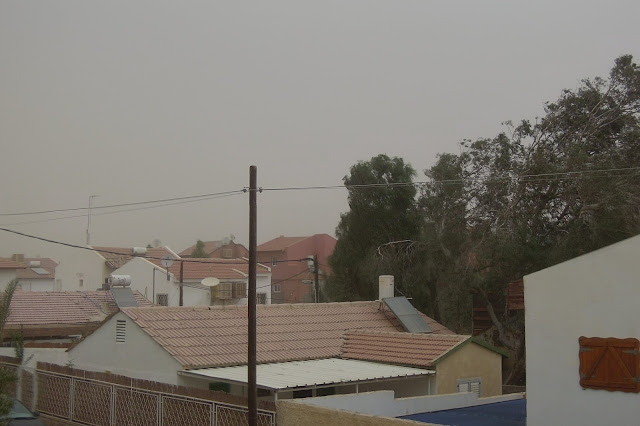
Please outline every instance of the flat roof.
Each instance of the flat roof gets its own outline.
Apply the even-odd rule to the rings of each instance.
[[[401,419],[411,420],[431,424],[441,424],[461,426],[526,426],[527,420],[525,398],[515,400],[448,410],[404,416],[398,417]]]
[[[264,364],[256,365],[257,386],[264,389],[279,390],[298,388],[311,388],[336,384],[376,381],[404,377],[414,377],[432,375],[436,372],[432,370],[384,364],[357,360],[335,358]],[[178,373],[182,375],[244,384],[248,382],[247,365],[238,366],[185,370]]]

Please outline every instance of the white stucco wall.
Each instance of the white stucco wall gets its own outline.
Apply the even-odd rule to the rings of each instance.
[[[19,287],[24,291],[33,291],[50,292],[55,291],[54,279],[20,279],[18,283]]]
[[[104,259],[98,254],[89,250],[69,249],[61,249],[59,264],[56,268],[56,279],[61,281],[61,291],[95,291],[101,288],[105,278],[108,274]],[[78,285],[81,278],[83,281],[83,286]]]
[[[16,270],[14,269],[0,269],[0,291],[4,291],[4,290],[9,282],[16,278]]]
[[[174,281],[174,276],[169,274],[170,279],[167,281],[167,272],[158,267],[144,258],[135,258],[113,272],[112,275],[130,275],[132,280],[130,288],[134,291],[138,291],[153,303],[157,303],[157,294],[168,294],[169,306],[178,306],[179,298],[179,288]]]
[[[74,347],[69,350],[69,357],[74,367],[88,370],[104,372],[109,371],[115,374],[173,384],[178,384],[178,378],[177,371],[182,369],[181,365],[172,357],[157,343],[124,314],[119,312]],[[126,320],[126,343],[116,343],[116,320]]]
[[[30,368],[35,368],[38,361],[50,363],[65,366],[69,361],[69,356],[65,348],[24,348],[24,366]],[[12,347],[0,347],[0,355],[15,357],[15,349]]]
[[[640,315],[637,310],[640,299],[640,235],[619,243],[524,277],[525,298],[527,380],[527,414],[529,426],[578,424],[582,425],[637,424],[640,413],[639,394],[580,388],[579,382],[579,336],[598,337],[640,338]]]

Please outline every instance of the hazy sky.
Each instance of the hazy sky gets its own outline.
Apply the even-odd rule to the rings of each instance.
[[[259,187],[273,187],[339,184],[351,165],[381,153],[405,158],[420,172],[434,163],[438,152],[457,152],[461,139],[495,136],[501,129],[501,121],[539,117],[545,101],[556,99],[562,88],[576,88],[581,77],[605,76],[618,55],[629,53],[640,59],[640,1],[535,1],[321,0],[274,0],[267,2],[211,1],[0,1],[0,194],[0,213],[85,207],[93,193],[97,206],[238,190],[248,185],[249,165],[257,165]],[[141,246],[157,238],[179,252],[199,239],[212,240],[234,233],[241,244],[248,242],[248,195],[92,217],[91,242],[96,245]],[[347,209],[345,189],[295,192],[264,192],[258,196],[258,243],[280,235],[294,236],[334,232],[340,213]],[[23,232],[77,244],[85,243],[86,212],[76,211],[53,215],[0,217],[0,225]],[[1,232],[0,257],[16,252],[55,257],[56,247]],[[84,217],[25,224],[18,223],[84,214]]]

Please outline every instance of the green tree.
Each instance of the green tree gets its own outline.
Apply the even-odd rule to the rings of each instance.
[[[192,258],[208,258],[209,256],[207,252],[206,254],[205,247],[205,243],[201,240],[197,240],[196,246],[192,252],[191,255]]]
[[[427,287],[437,289],[438,309],[444,312],[457,312],[455,307],[468,305],[471,291],[483,296],[499,336],[499,342],[515,353],[516,367],[508,380],[517,381],[524,373],[524,329],[522,316],[510,320],[496,316],[489,295],[501,294],[508,282],[527,274],[640,233],[640,74],[640,70],[629,55],[617,59],[608,79],[584,80],[578,89],[564,91],[556,102],[547,104],[545,117],[534,123],[524,120],[517,125],[506,123],[507,131],[494,138],[463,142],[461,155],[445,154],[425,174],[433,180],[421,192],[420,204],[425,221],[424,245],[432,249],[425,253],[425,264],[431,265],[425,281]],[[465,325],[443,315],[446,324]]]
[[[359,162],[351,167],[349,175],[344,177],[344,183],[348,191],[348,199],[350,210],[342,215],[336,233],[338,240],[334,252],[329,261],[334,274],[328,283],[327,294],[334,300],[371,300],[377,296],[377,275],[386,273],[396,275],[392,269],[402,265],[391,265],[380,261],[378,246],[397,241],[415,239],[419,232],[420,222],[416,202],[416,188],[411,181],[417,172],[400,158],[381,154],[368,161]]]
[[[0,368],[0,418],[2,418],[8,414],[12,408],[13,402],[11,396],[9,396],[9,387],[15,385],[16,377],[14,373],[4,368]],[[3,339],[5,335],[5,325],[9,315],[11,301],[15,290],[17,286],[17,280],[12,280],[6,287],[4,292],[0,296],[0,335]]]

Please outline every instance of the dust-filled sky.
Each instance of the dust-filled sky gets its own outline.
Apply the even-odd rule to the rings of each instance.
[[[628,53],[640,58],[640,1],[528,1],[329,0],[215,1],[0,1],[0,214],[87,207],[92,194],[95,207],[239,190],[248,185],[250,164],[257,165],[259,187],[339,185],[352,164],[382,153],[403,158],[419,171],[418,181],[440,152],[458,152],[461,139],[496,136],[504,121],[541,116],[544,102],[556,99],[563,88],[576,88],[581,78],[606,75],[616,57]],[[239,195],[148,209],[149,205],[126,206],[114,210],[94,209],[91,221],[92,245],[143,246],[157,239],[179,252],[199,239],[212,240],[235,234],[237,242],[248,243],[248,195]],[[280,235],[333,234],[341,213],[348,209],[345,189],[265,192],[258,196],[258,243]],[[0,216],[1,226],[38,236],[78,244],[86,243],[87,211],[77,210],[43,215]],[[57,246],[0,232],[0,256],[22,253],[55,257]]]

